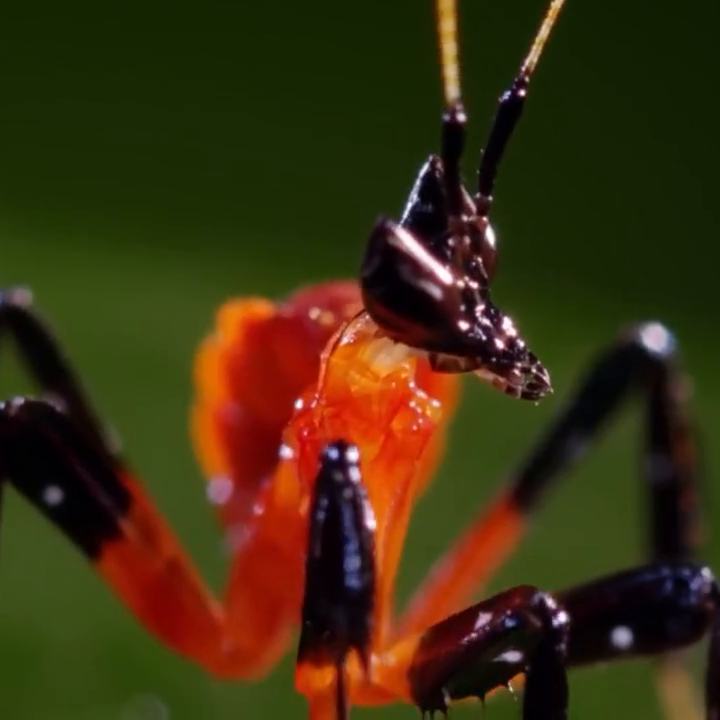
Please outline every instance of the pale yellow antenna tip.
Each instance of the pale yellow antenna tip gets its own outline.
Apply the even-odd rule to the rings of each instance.
[[[458,40],[457,0],[437,0],[437,27],[445,104],[451,106],[460,103],[461,99]]]
[[[565,0],[552,0],[530,50],[525,60],[522,65],[521,74],[528,76],[532,74],[535,68],[547,41],[555,24],[561,10],[565,3]]]

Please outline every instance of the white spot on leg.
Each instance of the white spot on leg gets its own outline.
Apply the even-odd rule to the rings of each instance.
[[[485,230],[485,239],[488,244],[491,248],[496,249],[497,247],[497,237],[495,232],[492,226],[488,224]]]
[[[614,649],[622,652],[630,650],[634,644],[634,634],[631,628],[624,626],[617,626],[610,632],[610,641],[611,645]]]
[[[560,628],[568,626],[570,623],[570,618],[568,614],[565,610],[561,610],[554,615],[552,622],[553,628]],[[557,604],[553,604],[553,609],[557,608]]]
[[[512,664],[517,664],[523,661],[524,655],[521,651],[517,650],[508,650],[495,658],[495,662],[500,662]]]
[[[716,581],[713,573],[709,567],[703,567],[700,572],[700,575],[703,581],[709,585],[714,585]]]
[[[664,326],[657,322],[651,322],[643,325],[639,333],[641,342],[651,352],[659,356],[665,356],[671,354],[675,348],[675,341],[673,337]]]
[[[47,485],[42,492],[42,502],[49,507],[57,507],[65,500],[65,494],[62,488],[56,485]]]
[[[477,617],[474,626],[474,631],[477,631],[481,629],[490,622],[493,616],[492,613],[486,612],[480,612]]]

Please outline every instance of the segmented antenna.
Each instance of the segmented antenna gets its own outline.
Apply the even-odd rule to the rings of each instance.
[[[437,27],[445,104],[450,107],[461,100],[461,89],[459,64],[457,0],[437,0]],[[537,64],[562,8],[566,0],[552,0],[534,40],[530,50],[521,67],[520,75],[529,79]]]
[[[445,103],[445,108],[442,118],[441,145],[441,155],[444,171],[444,183],[446,195],[446,209],[449,220],[449,226],[455,226],[461,222],[462,200],[462,188],[460,164],[465,143],[465,133],[466,115],[462,104],[458,53],[457,13],[456,0],[437,0],[437,26]]]
[[[530,50],[521,67],[521,74],[529,79],[535,69],[546,43],[555,24],[561,10],[565,3],[565,0],[552,0],[534,40]]]
[[[465,130],[466,116],[462,102],[458,40],[457,0],[436,0],[437,29],[445,106],[443,121],[441,155],[444,167],[449,225],[456,225],[461,218],[462,200],[460,164],[465,142]],[[515,79],[509,89],[501,96],[497,112],[481,156],[478,172],[477,192],[474,198],[478,216],[487,217],[492,198],[498,167],[509,139],[522,113],[529,82],[562,8],[566,0],[551,0],[540,27]]]
[[[437,0],[437,25],[444,96],[446,106],[453,106],[461,101],[461,94],[457,24],[457,0]]]
[[[486,217],[491,203],[498,168],[507,144],[522,113],[530,80],[540,58],[541,54],[564,4],[566,0],[552,0],[546,12],[540,27],[514,81],[508,90],[501,96],[497,112],[481,157],[478,173],[478,191],[475,198],[478,215]]]

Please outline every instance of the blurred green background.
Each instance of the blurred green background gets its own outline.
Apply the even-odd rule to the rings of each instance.
[[[398,215],[418,166],[437,146],[440,97],[431,1],[298,2],[105,3],[42,0],[4,5],[0,27],[0,284],[28,283],[67,346],[104,412],[114,422],[153,494],[213,586],[221,587],[225,560],[187,437],[191,363],[197,342],[212,325],[214,309],[229,296],[256,293],[279,296],[303,283],[356,272],[364,240],[378,212]],[[494,217],[503,254],[494,297],[512,314],[552,372],[557,394],[537,407],[514,402],[470,381],[442,475],[415,515],[400,585],[403,598],[530,445],[569,392],[584,362],[626,322],[659,317],[677,331],[695,383],[695,405],[707,436],[710,500],[719,493],[711,471],[720,465],[714,437],[720,430],[717,318],[718,163],[716,82],[711,81],[720,6],[711,0],[683,3],[570,0],[531,89],[530,103],[501,171]],[[249,686],[217,683],[147,638],[69,546],[13,494],[4,508],[0,573],[0,716],[14,720],[302,718],[305,710],[292,688],[292,657],[265,682]],[[542,509],[528,541],[495,583],[495,589],[522,582],[554,589],[639,561],[643,556],[641,493],[638,480],[639,412],[625,414],[588,460]],[[465,91],[471,120],[469,177],[498,95],[511,78],[544,10],[542,0],[461,2]],[[572,717],[594,720],[615,713],[649,720],[660,716],[647,664],[639,663],[572,674]],[[28,390],[27,382],[3,357],[0,396]],[[502,698],[487,710],[496,719],[519,717],[517,704]],[[414,709],[355,710],[357,717],[413,717]],[[720,568],[720,544],[711,538],[706,558]],[[457,717],[478,716],[479,707],[456,709]],[[699,675],[704,662],[700,651],[692,655]]]

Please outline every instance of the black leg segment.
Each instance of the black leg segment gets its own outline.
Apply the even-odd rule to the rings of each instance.
[[[553,596],[530,586],[519,586],[491,598],[452,616],[428,629],[421,638],[409,669],[409,680],[413,699],[423,714],[445,713],[451,701],[474,697],[482,699],[494,689],[507,685],[512,678],[524,672],[527,678],[523,702],[523,720],[563,720],[567,716],[568,690],[565,666],[569,625],[568,614]]]
[[[91,560],[97,560],[106,542],[122,537],[122,520],[130,509],[132,497],[106,453],[87,437],[72,419],[46,401],[21,398],[0,404],[0,477],[11,485],[53,523]]]
[[[51,329],[33,308],[31,291],[22,287],[12,287],[0,290],[0,349],[4,340],[8,336],[15,341],[23,363],[32,378],[49,400],[57,404],[101,447],[118,460],[116,445],[104,428],[77,376]]]
[[[575,666],[643,657],[661,656],[696,643],[709,634],[710,644],[705,689],[705,717],[709,720],[720,718],[720,589],[710,569],[702,565],[682,562],[670,562],[650,565],[618,573],[557,594],[559,601],[568,612],[571,618],[567,657],[568,666]]]
[[[578,390],[537,447],[514,475],[512,493],[514,501],[525,513],[535,509],[544,495],[561,475],[577,462],[630,395],[640,395],[645,405],[645,444],[643,458],[644,483],[649,497],[650,526],[649,531],[650,557],[654,560],[679,560],[693,558],[698,542],[698,467],[694,429],[689,418],[686,394],[686,382],[677,364],[675,339],[669,331],[659,323],[650,322],[634,327],[599,357],[580,384]]]

